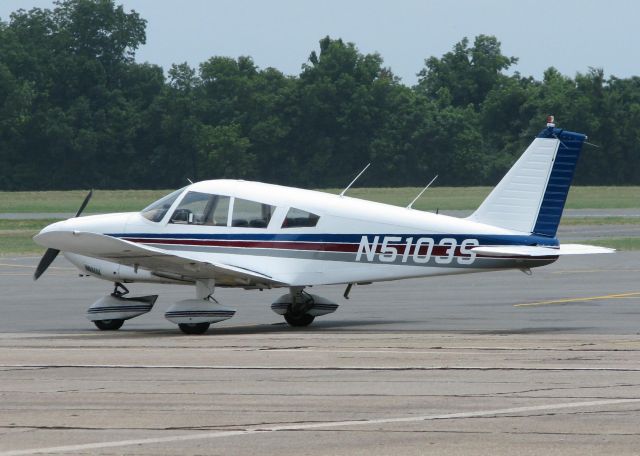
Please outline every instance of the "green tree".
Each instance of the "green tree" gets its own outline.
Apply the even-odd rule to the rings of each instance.
[[[29,101],[29,112],[23,110],[19,148],[10,161],[3,179],[11,187],[8,176],[13,174],[15,181],[25,181],[37,188],[75,188],[79,187],[124,185],[131,180],[137,153],[139,148],[136,143],[142,120],[141,112],[164,84],[161,70],[155,66],[135,64],[132,59],[134,50],[145,41],[145,22],[136,12],[126,13],[111,0],[68,0],[56,2],[53,10],[33,9],[29,11],[19,10],[11,15],[10,22],[1,28],[0,58],[6,73],[19,74],[20,88],[15,88],[13,95]]]
[[[236,124],[215,127],[207,125],[202,126],[198,133],[198,151],[200,155],[204,173],[212,177],[221,178],[243,178],[255,175],[256,162],[255,156],[249,152],[250,141],[242,135],[241,127]]]
[[[113,0],[60,0],[50,9],[18,10],[0,25],[0,181],[1,189],[129,188],[181,187],[187,179],[242,178],[309,187],[344,186],[368,161],[374,164],[359,185],[420,185],[438,173],[440,185],[495,184],[539,131],[547,114],[555,114],[559,125],[587,133],[600,148],[586,147],[575,177],[580,184],[637,184],[640,173],[640,78],[606,78],[603,69],[594,69],[569,77],[550,67],[541,81],[506,72],[518,59],[502,55],[499,41],[494,36],[478,35],[472,44],[466,37],[442,56],[427,58],[416,87],[404,86],[377,54],[362,54],[354,44],[325,36],[297,76],[286,76],[274,68],[260,69],[250,57],[213,56],[195,68],[185,63],[172,66],[165,76],[159,66],[135,63],[135,52],[146,40],[146,22],[134,11],[127,12]]]
[[[360,54],[354,44],[326,37],[320,41],[320,55],[312,52],[300,75],[296,98],[299,114],[293,125],[293,150],[299,182],[305,182],[309,185],[326,185],[343,186],[370,160],[370,143],[386,120],[390,99],[394,91],[400,89],[398,80],[390,71],[382,66],[382,58],[377,54]]]
[[[451,103],[456,106],[464,106],[471,104],[477,108],[481,105],[488,93],[505,77],[502,72],[517,62],[517,58],[502,55],[500,42],[494,36],[480,35],[475,38],[473,47],[469,47],[469,41],[466,37],[455,45],[452,51],[447,53],[440,58],[432,57],[425,60],[425,67],[419,74],[419,80],[418,87],[426,92],[430,97],[435,98],[441,90],[446,89],[451,97]]]

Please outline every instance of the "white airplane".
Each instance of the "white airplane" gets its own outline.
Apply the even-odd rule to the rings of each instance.
[[[559,244],[556,234],[585,135],[556,128],[552,119],[474,213],[463,219],[415,210],[410,205],[405,208],[333,194],[241,180],[212,180],[195,183],[165,196],[139,212],[79,217],[92,195],[88,194],[76,217],[46,226],[33,240],[47,249],[33,277],[38,279],[61,251],[82,273],[115,283],[114,292],[93,303],[86,315],[101,330],[118,330],[125,320],[150,312],[158,296],[127,297],[124,283],[143,282],[195,285],[196,298],[176,302],[166,311],[165,317],[187,334],[205,333],[210,324],[233,317],[235,310],[220,304],[213,296],[216,287],[239,287],[247,289],[286,288],[290,290],[270,306],[292,326],[307,326],[317,317],[336,311],[338,304],[305,291],[306,287],[330,284],[346,284],[345,299],[354,284],[441,275],[516,269],[530,272],[530,268],[547,265],[568,254],[610,253],[614,250],[595,246]]]

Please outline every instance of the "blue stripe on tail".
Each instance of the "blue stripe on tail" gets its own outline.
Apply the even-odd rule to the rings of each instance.
[[[557,138],[560,142],[540,208],[533,233],[546,236],[555,237],[573,178],[583,143],[586,139],[585,135],[556,128],[548,127],[539,134],[537,138]]]

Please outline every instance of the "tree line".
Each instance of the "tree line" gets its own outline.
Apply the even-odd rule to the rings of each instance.
[[[239,178],[306,187],[343,187],[367,162],[373,164],[359,183],[370,186],[422,185],[437,173],[440,185],[494,185],[544,125],[547,114],[554,114],[560,127],[586,133],[594,146],[586,145],[575,177],[579,184],[639,184],[640,169],[640,77],[606,78],[602,69],[593,69],[568,77],[549,67],[541,80],[508,72],[518,59],[503,55],[496,36],[478,35],[472,42],[465,37],[443,56],[426,58],[416,85],[407,87],[384,63],[380,54],[362,54],[354,44],[325,36],[295,76],[287,76],[274,68],[258,68],[250,57],[212,57],[195,68],[185,63],[172,65],[165,74],[160,66],[134,61],[135,51],[146,42],[146,22],[136,11],[126,11],[112,0],[61,0],[51,9],[19,10],[0,20],[0,190],[103,188],[169,188],[183,186],[188,179]]]

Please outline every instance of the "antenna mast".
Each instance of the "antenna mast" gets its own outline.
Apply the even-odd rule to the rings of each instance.
[[[371,164],[372,163],[368,163],[362,170],[340,194],[339,196],[342,197],[347,191],[358,179],[368,168]]]
[[[438,177],[438,175],[435,175],[435,176],[423,189],[411,202],[406,208],[408,209],[412,209],[412,206],[422,195],[431,185]]]

